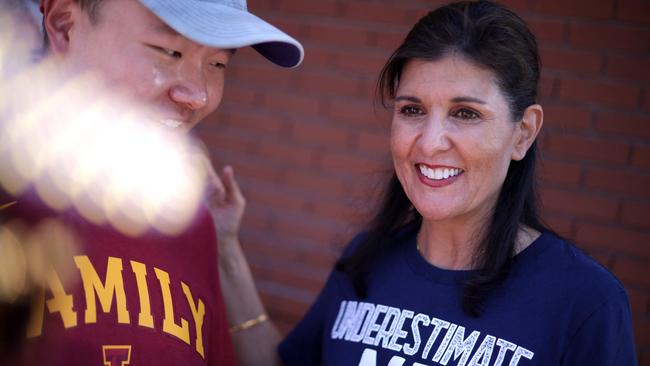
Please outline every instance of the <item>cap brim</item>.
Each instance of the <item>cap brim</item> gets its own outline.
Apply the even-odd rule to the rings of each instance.
[[[272,62],[283,67],[296,67],[302,62],[304,55],[304,49],[298,41],[270,24],[249,12],[218,4],[207,1],[193,1],[191,6],[188,6],[188,1],[170,0],[139,0],[143,4],[167,24],[182,35],[198,43],[208,46],[226,49],[233,49],[250,46]]]

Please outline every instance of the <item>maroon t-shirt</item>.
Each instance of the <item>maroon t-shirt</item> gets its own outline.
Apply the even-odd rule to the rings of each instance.
[[[152,231],[136,238],[123,235],[110,227],[91,224],[73,212],[62,215],[63,221],[71,227],[80,240],[81,246],[70,260],[73,282],[59,282],[60,278],[53,276],[43,296],[36,300],[28,333],[28,341],[22,353],[28,365],[142,365],[213,365],[226,366],[235,364],[218,274],[216,233],[209,212],[202,206],[190,226],[179,236],[168,236]],[[12,216],[30,216],[29,221],[36,221],[33,206],[28,213],[20,202],[12,208]]]

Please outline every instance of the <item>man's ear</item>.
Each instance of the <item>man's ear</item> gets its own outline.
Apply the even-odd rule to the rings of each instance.
[[[43,0],[41,6],[43,14],[43,21],[44,31],[48,33],[49,49],[55,54],[63,54],[69,49],[70,35],[71,30],[81,14],[81,10],[76,0]]]
[[[513,153],[511,158],[518,161],[524,158],[528,150],[535,140],[543,124],[543,108],[538,104],[533,104],[525,109],[521,122],[517,124],[517,136],[515,142]]]

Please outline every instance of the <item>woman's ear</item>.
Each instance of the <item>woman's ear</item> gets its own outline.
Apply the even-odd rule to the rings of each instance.
[[[518,123],[516,129],[517,129],[515,143],[512,156],[511,158],[518,161],[524,158],[528,150],[535,140],[543,124],[543,109],[539,104],[535,104],[526,108],[523,114],[521,123]]]
[[[43,0],[42,4],[44,33],[46,31],[48,38],[48,48],[55,54],[62,54],[68,51],[70,39],[70,32],[76,22],[81,14],[81,10],[76,0]]]

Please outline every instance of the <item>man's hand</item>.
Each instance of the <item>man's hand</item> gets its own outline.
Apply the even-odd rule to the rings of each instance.
[[[237,241],[239,232],[240,225],[245,209],[246,202],[244,197],[235,178],[233,168],[229,166],[225,166],[222,171],[221,175],[217,174],[212,165],[208,161],[208,173],[206,195],[206,203],[211,213],[217,231],[220,247],[226,245],[234,240]]]

